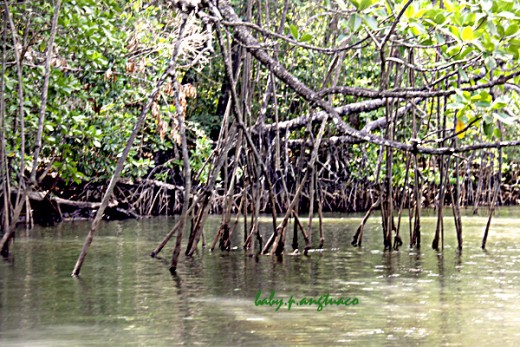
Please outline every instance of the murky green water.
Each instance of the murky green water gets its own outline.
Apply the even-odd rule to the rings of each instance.
[[[432,346],[519,346],[520,340],[520,209],[503,209],[494,221],[486,253],[479,248],[486,217],[464,217],[464,251],[460,256],[456,250],[452,219],[446,218],[446,245],[442,254],[429,249],[435,224],[433,216],[423,218],[423,248],[419,251],[381,252],[379,218],[373,218],[366,229],[364,247],[360,250],[349,245],[361,216],[334,216],[325,221],[326,249],[308,256],[285,256],[282,260],[264,256],[258,259],[245,257],[241,249],[228,253],[201,251],[192,258],[181,260],[177,278],[169,275],[167,263],[147,256],[172,225],[172,219],[158,218],[148,220],[105,223],[94,241],[80,279],[71,279],[70,274],[89,226],[82,222],[63,224],[55,228],[37,228],[28,235],[21,232],[17,238],[12,261],[0,261],[0,346],[86,346],[265,345]],[[315,307],[281,307],[277,313],[273,307],[255,306],[255,296],[260,289],[265,293],[275,289],[277,298],[288,300],[291,294],[296,300],[328,294],[332,297],[358,297],[359,305],[346,307],[328,306],[318,313]],[[209,240],[220,222],[215,216],[206,229]],[[169,260],[172,244],[161,254]]]

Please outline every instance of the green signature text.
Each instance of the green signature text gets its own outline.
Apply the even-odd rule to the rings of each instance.
[[[274,307],[277,312],[281,307],[285,307],[289,310],[295,306],[303,307],[307,306],[316,306],[317,311],[322,311],[325,306],[344,306],[359,305],[359,299],[355,297],[342,297],[336,298],[332,297],[328,294],[325,294],[318,297],[311,297],[295,298],[291,295],[286,302],[282,297],[276,299],[276,293],[273,289],[269,295],[262,297],[262,292],[260,289],[255,296],[255,306],[265,306]]]

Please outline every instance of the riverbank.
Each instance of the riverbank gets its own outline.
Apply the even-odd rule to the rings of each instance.
[[[20,223],[32,222],[44,226],[54,225],[64,220],[89,220],[93,218],[99,206],[108,182],[86,182],[79,184],[67,184],[64,180],[57,179],[43,183],[41,190],[30,194],[29,199],[32,212],[29,222],[25,213],[21,215]],[[180,213],[182,209],[184,189],[181,182],[174,184],[148,179],[135,180],[120,179],[104,216],[106,220],[136,219],[162,215],[172,215]],[[322,198],[322,212],[339,212],[343,213],[366,212],[380,194],[380,187],[369,182],[340,183],[324,181],[320,182]],[[461,180],[459,196],[462,208],[470,208],[477,212],[479,207],[490,206],[493,197],[492,186],[484,181]],[[506,174],[498,198],[498,206],[512,206],[520,204],[520,183],[517,175]],[[436,197],[438,186],[432,183],[422,185],[422,208],[435,208],[437,204]],[[397,186],[393,188],[395,205],[407,209],[410,203],[410,196],[413,192],[411,186],[407,189]],[[222,206],[226,198],[223,188],[211,192],[212,198],[210,209],[211,214],[223,213]],[[275,196],[277,212],[282,213],[287,209],[284,199],[285,193],[283,188],[275,186]],[[271,213],[271,205],[267,191],[263,190],[260,197],[259,213]],[[240,213],[239,208],[244,189],[238,186],[233,196],[235,202],[230,213]],[[304,192],[297,209],[301,213],[309,213],[310,204],[308,192]],[[445,194],[444,206],[451,206],[451,194]],[[253,202],[250,198],[244,210],[251,211],[253,207]],[[251,194],[249,189],[246,194]]]

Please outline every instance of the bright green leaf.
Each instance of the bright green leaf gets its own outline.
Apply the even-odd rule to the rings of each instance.
[[[299,36],[299,31],[297,26],[293,24],[291,24],[290,27],[291,34],[293,37],[293,38],[297,40]]]
[[[412,33],[416,36],[418,36],[422,34],[426,34],[427,32],[427,31],[423,24],[419,22],[415,22],[411,24],[411,29]]]
[[[409,6],[408,6],[405,12],[405,16],[408,18],[413,18],[415,12],[415,8],[414,8],[413,4]]]
[[[488,91],[483,90],[480,92],[481,100],[484,101],[491,102],[492,98]]]
[[[509,100],[507,98],[503,97],[499,97],[492,103],[491,108],[492,110],[496,110],[505,108],[508,104]]]
[[[453,37],[457,39],[457,40],[460,39],[460,31],[458,27],[454,26],[449,26],[449,30]]]
[[[474,51],[474,48],[470,46],[466,46],[466,47],[463,51],[458,54],[457,59],[463,59],[470,53]]]
[[[438,13],[435,17],[434,19],[435,23],[439,24],[443,24],[445,22],[446,18],[444,14],[442,13]]]
[[[463,25],[463,21],[461,17],[460,13],[456,12],[454,12],[452,16],[452,22],[458,26],[462,26]]]
[[[456,8],[456,4],[455,6],[451,1],[447,0],[443,2],[445,3],[444,4],[446,8],[449,12],[455,12]]]
[[[455,46],[450,47],[446,52],[447,55],[451,57],[452,57],[456,55],[460,52],[461,48],[459,45],[455,45]]]
[[[358,11],[362,11],[366,9],[372,5],[372,1],[370,0],[362,0],[359,2]]]
[[[302,35],[300,39],[301,42],[305,42],[312,41],[310,40],[314,37],[311,34],[307,33],[303,35]]]
[[[471,25],[476,22],[476,14],[473,12],[468,12],[463,18],[463,24],[466,25]]]
[[[509,25],[505,32],[505,35],[508,36],[514,35],[518,30],[519,29],[518,25],[514,24],[510,24],[512,25]]]
[[[470,41],[474,39],[475,38],[474,36],[473,29],[469,26],[468,26],[464,28],[461,33],[461,39],[464,41]]]

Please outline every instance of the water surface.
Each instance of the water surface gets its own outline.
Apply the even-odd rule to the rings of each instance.
[[[457,252],[452,217],[445,218],[446,231],[444,252],[429,249],[436,220],[432,215],[423,217],[423,247],[419,250],[404,248],[397,252],[382,252],[380,218],[372,218],[366,227],[363,248],[349,246],[362,215],[330,215],[325,221],[325,250],[312,252],[309,256],[247,257],[240,248],[228,253],[201,250],[192,258],[181,258],[177,276],[171,276],[167,270],[173,244],[167,246],[161,254],[165,260],[152,259],[148,255],[173,225],[173,219],[164,217],[144,220],[103,223],[90,251],[80,279],[71,279],[70,274],[89,226],[86,222],[65,223],[53,228],[36,228],[30,232],[20,231],[13,249],[14,257],[8,261],[0,261],[0,346],[117,346],[229,345],[283,346],[306,345],[391,346],[484,346],[489,345],[518,346],[520,342],[520,208],[501,209],[493,222],[486,252],[479,248],[486,216],[464,216],[464,251]],[[317,306],[282,308],[276,313],[274,307],[255,306],[255,296],[260,289],[264,294],[273,291],[286,302],[292,295],[296,300],[328,294],[333,298],[354,297],[359,299],[359,305],[344,307],[328,306],[317,312]],[[214,216],[206,226],[206,235],[209,243],[219,226],[219,217]],[[403,240],[408,243],[408,225],[405,218],[402,226]],[[262,223],[262,232],[269,233],[270,222],[266,218]],[[239,246],[243,235],[241,230],[235,237],[234,245]]]

